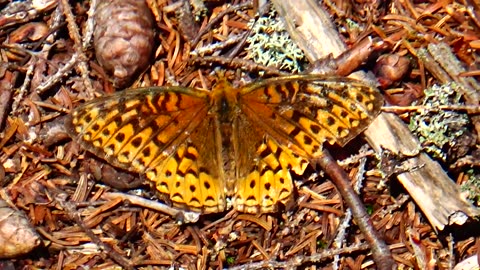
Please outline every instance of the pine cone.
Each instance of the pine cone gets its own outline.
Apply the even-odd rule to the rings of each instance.
[[[96,24],[94,34],[94,46],[97,60],[106,72],[108,74],[113,76],[113,83],[116,88],[123,88],[131,84],[135,77],[147,67],[150,62],[154,47],[154,40],[153,18],[150,10],[144,0],[110,0],[108,1],[102,1],[98,4],[95,16]]]

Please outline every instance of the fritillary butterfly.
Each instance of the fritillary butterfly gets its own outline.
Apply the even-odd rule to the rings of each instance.
[[[206,213],[221,212],[232,206],[240,211],[251,213],[276,211],[279,203],[286,204],[291,202],[294,186],[291,173],[302,174],[309,162],[321,156],[323,143],[344,145],[366,128],[379,112],[383,102],[382,96],[375,88],[354,80],[313,75],[294,75],[263,80],[236,89],[224,80],[220,80],[211,91],[182,87],[157,87],[129,90],[93,100],[73,110],[66,122],[67,131],[84,148],[120,168],[143,174],[154,183],[157,189],[177,207]]]

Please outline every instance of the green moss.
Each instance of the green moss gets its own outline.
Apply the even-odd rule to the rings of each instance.
[[[453,83],[443,85],[439,86],[435,85],[425,90],[425,98],[420,105],[424,107],[420,112],[414,113],[410,120],[409,129],[417,135],[423,147],[431,154],[435,157],[440,159],[446,162],[447,154],[443,151],[455,145],[456,139],[467,130],[467,126],[469,122],[467,115],[453,111],[439,110],[439,106],[448,105],[461,105],[461,95],[456,91],[457,85]]]
[[[229,265],[233,265],[235,262],[235,257],[231,256],[227,256],[226,259],[227,264]]]
[[[251,59],[257,63],[267,66],[272,66],[280,69],[298,72],[302,70],[302,65],[305,60],[305,57],[302,51],[291,39],[283,23],[278,17],[275,11],[272,9],[267,15],[255,20],[250,21],[248,25],[252,32],[251,36],[247,38],[248,45],[246,49],[247,53],[247,58]]]

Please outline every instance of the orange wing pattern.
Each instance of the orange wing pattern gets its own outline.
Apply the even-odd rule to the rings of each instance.
[[[278,203],[286,204],[291,201],[294,187],[291,172],[302,175],[309,161],[322,155],[323,142],[344,145],[364,130],[380,111],[383,99],[376,89],[354,80],[307,75],[295,75],[264,80],[236,89],[224,81],[220,81],[211,92],[191,88],[171,87],[158,87],[130,90],[94,100],[75,109],[66,122],[67,131],[86,149],[115,166],[145,175],[177,207],[208,213],[225,211],[232,204],[239,211],[251,213],[276,211]]]

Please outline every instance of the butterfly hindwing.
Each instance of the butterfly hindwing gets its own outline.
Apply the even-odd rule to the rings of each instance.
[[[150,166],[152,169],[147,173],[147,177],[156,183],[157,190],[170,196],[169,198],[177,207],[208,213],[225,211],[226,203],[225,183],[223,174],[223,169],[218,145],[216,143],[216,136],[217,124],[214,117],[210,115],[203,114],[195,116],[189,115],[193,121],[199,121],[195,124],[195,128],[186,132],[187,136],[180,138],[174,143],[175,147],[172,155],[165,155],[165,157],[156,159]]]
[[[273,212],[277,210],[278,204],[289,205],[293,198],[292,194],[294,190],[294,186],[291,172],[303,173],[308,164],[306,160],[293,153],[291,149],[277,144],[270,136],[264,135],[265,139],[256,151],[257,158],[250,165],[250,172],[245,176],[237,179],[235,183],[235,189],[234,204],[237,210],[250,213],[265,212]]]

